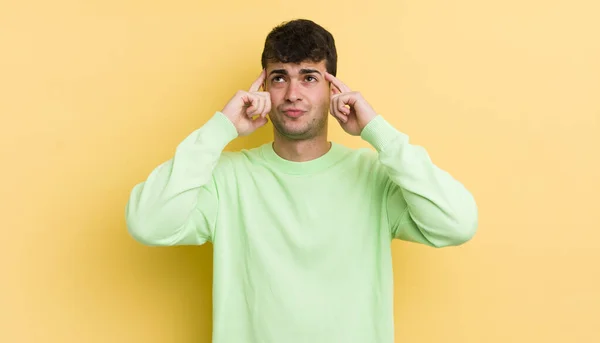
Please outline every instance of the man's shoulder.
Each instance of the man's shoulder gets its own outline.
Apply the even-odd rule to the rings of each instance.
[[[340,143],[334,143],[339,146],[341,150],[343,150],[345,157],[360,162],[378,162],[378,153],[373,149],[369,147],[354,147]]]
[[[219,160],[219,164],[236,165],[247,165],[248,163],[252,164],[262,157],[262,150],[264,147],[264,145],[260,145],[255,147],[249,148],[244,148],[236,150],[226,150],[222,151]]]

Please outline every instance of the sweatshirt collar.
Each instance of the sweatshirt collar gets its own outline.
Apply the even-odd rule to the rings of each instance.
[[[341,160],[347,150],[344,146],[331,141],[331,147],[326,153],[319,157],[312,160],[301,162],[297,162],[284,159],[275,152],[273,148],[273,142],[265,143],[261,148],[261,152],[267,163],[278,170],[288,174],[302,175],[316,173],[328,169]]]

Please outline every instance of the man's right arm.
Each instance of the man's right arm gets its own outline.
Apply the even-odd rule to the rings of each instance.
[[[219,206],[214,175],[225,162],[222,153],[227,144],[238,136],[248,135],[267,123],[266,117],[271,108],[270,93],[259,91],[266,77],[266,73],[264,69],[248,91],[238,91],[221,111],[215,113],[210,120],[183,140],[177,148],[174,157],[155,168],[144,182],[137,184],[131,192],[126,208],[126,222],[129,233],[138,241],[146,245],[159,246],[186,245],[199,245],[211,240],[214,236],[216,218]]]
[[[179,144],[172,159],[161,164],[152,171],[146,180],[136,185],[131,192],[126,208],[126,220],[129,233],[138,241],[144,244],[154,246],[189,245],[199,245],[212,240],[218,207],[218,202],[213,175],[218,165],[223,162],[221,155],[226,145],[238,135],[236,128],[228,118],[220,112],[216,112],[203,126],[192,133]]]

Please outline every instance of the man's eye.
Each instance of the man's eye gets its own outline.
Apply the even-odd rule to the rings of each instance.
[[[272,78],[272,81],[275,82],[279,82],[283,81],[282,79],[284,78],[280,76],[274,76],[276,77]]]
[[[307,76],[306,80],[307,78],[307,82],[308,81],[310,82],[318,80],[314,77],[312,76]],[[310,80],[311,79],[313,80]]]

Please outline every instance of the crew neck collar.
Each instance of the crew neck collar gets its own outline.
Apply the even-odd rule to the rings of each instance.
[[[266,143],[262,146],[261,151],[263,156],[268,163],[284,173],[300,175],[310,174],[322,171],[332,166],[342,158],[345,150],[343,146],[332,141],[331,142],[331,147],[326,153],[319,157],[312,160],[302,162],[298,162],[285,159],[280,156],[274,151],[273,142]]]

